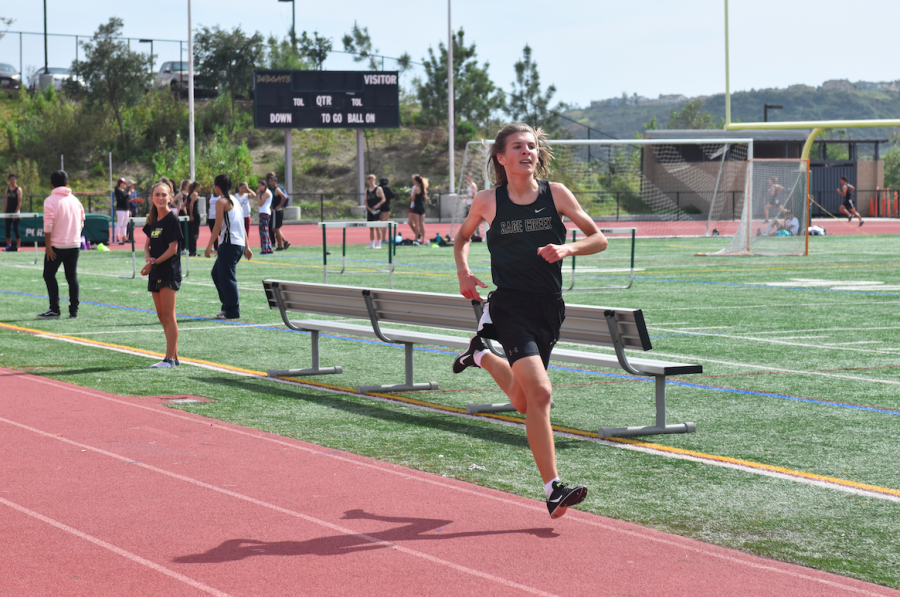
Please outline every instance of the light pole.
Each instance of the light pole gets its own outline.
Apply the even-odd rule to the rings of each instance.
[[[455,141],[454,102],[453,75],[453,35],[451,17],[451,0],[448,0],[448,114],[449,136],[449,182],[448,186],[449,194],[454,194],[455,163],[454,162]]]
[[[44,21],[44,42],[45,62],[44,73],[49,75],[48,61],[47,22],[47,4],[46,0],[43,1]]]
[[[150,65],[151,67],[150,72],[152,76],[154,73],[154,66],[153,62],[154,60],[153,43],[153,39],[139,39],[139,43],[150,43]]]
[[[296,13],[295,9],[296,7],[295,0],[277,0],[280,2],[290,2],[292,5],[292,22],[291,37],[292,47],[295,53],[297,53],[296,42]]]
[[[764,122],[768,122],[767,115],[769,109],[783,109],[783,105],[764,104]]]

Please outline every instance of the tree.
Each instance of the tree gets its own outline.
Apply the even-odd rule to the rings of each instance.
[[[323,64],[329,53],[332,51],[333,45],[331,38],[327,38],[320,36],[315,30],[311,38],[304,30],[299,41],[300,45],[300,57],[308,61],[314,70],[321,70]]]
[[[262,35],[258,32],[248,37],[239,26],[230,31],[221,30],[218,25],[213,28],[201,27],[195,36],[196,56],[204,82],[210,87],[217,87],[229,91],[231,98],[232,129],[234,125],[235,95],[249,95],[249,90],[253,84],[252,77],[253,70],[262,62],[264,54],[263,45],[264,41]]]
[[[266,42],[267,48],[267,53],[266,64],[270,69],[277,70],[308,70],[310,66],[308,62],[301,59],[295,50],[290,39],[284,38],[280,40],[274,36],[270,35]]]
[[[523,56],[521,60],[515,63],[516,80],[512,85],[512,91],[506,103],[506,111],[513,120],[526,122],[534,127],[541,126],[549,132],[559,128],[558,117],[548,107],[551,100],[556,91],[555,85],[550,85],[545,91],[541,91],[540,77],[537,67],[537,63],[532,60],[532,49],[526,44],[523,50]]]
[[[344,35],[342,39],[343,46],[345,51],[354,54],[353,58],[354,62],[361,62],[367,58],[370,70],[378,70],[379,64],[374,55],[380,51],[372,48],[372,42],[367,27],[360,28],[355,21],[350,33]]]
[[[0,40],[2,40],[6,33],[6,31],[15,21],[15,19],[6,17],[0,17],[0,23],[4,28],[0,33]]]
[[[884,186],[891,189],[896,189],[900,188],[900,144],[900,134],[896,133],[891,136],[893,143],[884,156]]]
[[[496,87],[488,75],[489,62],[479,66],[477,61],[475,44],[466,47],[464,40],[464,30],[461,28],[453,37],[453,62],[454,112],[455,120],[464,119],[479,126],[491,117],[494,112],[502,108],[504,104],[502,93]],[[437,55],[429,46],[428,58],[424,60],[425,81],[416,81],[416,91],[421,107],[422,118],[434,125],[444,121],[448,116],[447,49],[443,43],[439,43]]]
[[[121,37],[123,22],[119,17],[111,17],[108,23],[100,26],[90,41],[81,42],[84,53],[84,60],[72,62],[72,71],[84,84],[86,97],[89,103],[96,105],[108,105],[113,111],[120,133],[123,149],[126,143],[122,114],[122,110],[137,103],[150,83],[150,56],[139,52],[131,51]]]
[[[694,130],[723,128],[724,122],[722,118],[716,118],[709,112],[703,110],[704,100],[700,99],[689,101],[679,113],[674,110],[670,111],[670,118],[667,129],[690,129]]]

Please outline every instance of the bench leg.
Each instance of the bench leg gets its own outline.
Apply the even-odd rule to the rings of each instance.
[[[342,373],[342,367],[338,366],[326,367],[324,368],[320,367],[319,336],[319,331],[311,331],[312,361],[312,368],[306,369],[283,369],[285,370],[272,369],[267,371],[267,377],[284,377],[307,376],[330,374],[338,374]]]
[[[691,433],[696,431],[696,424],[689,422],[680,424],[666,425],[666,399],[665,376],[660,375],[655,377],[656,411],[656,425],[652,426],[623,427],[617,428],[601,427],[598,432],[599,438],[616,437],[625,437],[661,434]]]
[[[404,384],[376,385],[360,385],[357,389],[358,393],[381,392],[394,392],[409,391],[432,390],[438,389],[438,382],[432,382],[414,383],[414,370],[413,347],[413,343],[404,343],[406,368],[405,373],[406,380]]]

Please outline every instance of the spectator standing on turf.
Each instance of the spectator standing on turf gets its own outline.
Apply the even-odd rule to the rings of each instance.
[[[6,193],[6,200],[5,213],[10,214],[17,214],[21,213],[22,199],[24,194],[22,188],[17,185],[17,176],[11,172],[8,177],[8,187]],[[5,221],[5,230],[6,246],[5,251],[18,251],[21,245],[21,239],[19,229],[19,218],[7,218]],[[11,230],[14,235],[16,240],[13,246],[12,242]]]
[[[138,206],[141,202],[139,199],[135,180],[129,180],[127,186],[128,187],[129,199],[128,205],[130,217],[137,217]]]
[[[272,204],[270,226],[271,239],[276,246],[276,251],[285,250],[290,247],[290,243],[285,240],[281,229],[283,224],[283,210],[287,203],[287,195],[277,183],[277,178],[274,172],[268,172],[266,176],[268,188],[272,194]]]
[[[120,177],[114,190],[115,204],[115,218],[114,241],[121,245],[126,243],[128,236],[128,219],[130,215],[128,206],[129,202],[129,195],[126,189],[127,185],[126,179]]]
[[[848,222],[852,221],[854,215],[859,219],[859,226],[863,226],[864,222],[855,207],[853,196],[855,189],[853,185],[849,184],[846,177],[840,177],[841,186],[836,190],[843,198],[843,202],[839,209],[840,212],[848,217]]]
[[[259,220],[258,224],[259,228],[260,240],[261,254],[273,254],[269,233],[270,229],[272,194],[267,185],[265,179],[258,179],[257,199],[259,204]]]
[[[200,222],[199,205],[199,194],[201,186],[199,182],[194,181],[189,184],[187,195],[187,210],[189,219],[188,226],[188,248],[189,256],[193,257],[197,257],[197,243],[199,235]]]
[[[180,287],[182,279],[180,261],[179,243],[183,240],[182,229],[176,213],[170,206],[172,199],[171,187],[161,180],[151,187],[151,198],[152,204],[143,230],[146,238],[144,247],[145,263],[140,275],[148,275],[148,289],[152,294],[158,317],[163,327],[166,338],[166,353],[163,360],[151,366],[151,368],[170,368],[180,365],[177,345],[179,332],[176,317],[176,294]]]
[[[777,177],[771,177],[768,182],[769,186],[768,193],[770,196],[769,202],[764,207],[764,223],[769,223],[769,211],[771,207],[777,208],[778,212],[774,217],[778,218],[788,210],[782,205],[782,197],[781,195],[784,190],[783,186],[778,184],[778,180]]]
[[[187,191],[191,181],[187,179],[183,179],[180,183],[178,192],[175,195],[172,202],[172,208],[176,210],[178,216],[187,215],[186,209]]]
[[[410,195],[410,206],[408,222],[415,236],[415,240],[421,243],[425,243],[425,226],[424,222],[425,212],[425,203],[428,199],[427,194],[428,180],[415,173],[412,178],[412,187]]]
[[[381,208],[385,201],[384,193],[380,187],[376,186],[376,178],[374,174],[369,174],[366,179],[366,198],[367,222],[377,222],[381,221]],[[387,236],[383,232],[387,228],[369,228],[370,242],[369,249],[380,249],[382,241]]]
[[[608,243],[593,221],[582,209],[575,197],[564,185],[537,179],[536,175],[546,175],[552,157],[543,132],[523,123],[514,123],[503,127],[492,146],[490,161],[494,173],[495,189],[479,192],[474,199],[469,215],[459,229],[454,246],[461,294],[469,299],[481,300],[477,287],[488,287],[469,270],[467,261],[470,238],[479,222],[485,221],[488,226],[487,237],[493,280],[498,289],[489,294],[478,329],[467,350],[453,361],[453,372],[458,373],[471,366],[482,367],[488,371],[519,412],[525,414],[528,441],[543,481],[550,518],[557,518],[586,497],[587,487],[570,487],[560,482],[557,471],[553,432],[550,421],[552,387],[547,372],[551,350],[558,339],[565,312],[562,294],[562,260],[568,256],[594,254],[604,250]],[[561,217],[568,217],[585,235],[585,239],[566,245],[566,228]],[[486,350],[482,337],[498,340],[506,351],[507,361]]]
[[[252,211],[251,209],[250,198],[256,198],[256,194],[249,187],[248,182],[241,182],[238,187],[238,191],[235,195],[239,202],[241,207],[245,231],[245,237],[247,241],[247,246],[249,246],[249,234],[251,223]]]
[[[461,198],[465,200],[466,206],[466,217],[468,217],[474,198],[478,191],[477,185],[473,180],[472,175],[467,173],[465,176],[465,183],[464,194]],[[481,225],[480,222],[473,235],[473,240],[476,235],[481,239],[480,229],[481,231]]]
[[[243,254],[249,261],[253,255],[246,241],[243,213],[238,203],[231,195],[231,178],[224,173],[215,177],[214,191],[220,198],[218,202],[213,236],[219,236],[219,245],[216,261],[213,266],[211,274],[223,308],[216,317],[220,319],[238,319],[240,315],[240,306],[236,275],[236,266]],[[213,239],[211,237],[204,255],[208,258],[212,252]]]
[[[209,204],[207,219],[207,223],[211,233],[211,240],[213,242],[214,250],[218,250],[218,240],[216,236],[212,234],[213,229],[214,229],[216,213],[216,204],[219,198],[220,197],[213,192],[209,199],[208,206]]]
[[[381,221],[386,221],[390,220],[391,212],[391,200],[396,196],[389,184],[389,180],[386,176],[379,179],[379,185],[384,196],[385,200],[380,209],[380,214],[379,214]],[[383,238],[387,238],[390,229],[384,229],[384,234]]]
[[[69,314],[72,319],[77,318],[79,303],[79,284],[77,276],[77,266],[81,243],[81,233],[86,219],[83,206],[68,187],[68,178],[65,171],[60,170],[52,173],[50,179],[53,190],[44,203],[44,231],[45,253],[43,276],[49,295],[49,309],[36,317],[40,319],[56,319],[60,318],[59,288],[55,277],[61,263],[64,268],[65,276],[69,289]]]

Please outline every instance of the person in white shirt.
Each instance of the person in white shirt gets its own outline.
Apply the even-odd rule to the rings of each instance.
[[[267,185],[265,179],[258,179],[257,198],[259,205],[259,229],[261,250],[261,254],[273,254],[270,236],[269,236],[271,212],[272,194]]]
[[[238,186],[238,191],[235,195],[239,202],[241,207],[244,220],[244,226],[248,241],[251,222],[252,211],[251,208],[250,199],[257,197],[256,193],[251,190],[247,182],[241,182]]]
[[[236,277],[236,266],[243,255],[250,260],[253,254],[246,241],[242,210],[230,194],[231,180],[227,174],[219,174],[214,181],[214,191],[219,198],[217,205],[216,218],[211,237],[204,255],[209,258],[213,251],[213,239],[218,236],[219,242],[216,261],[211,271],[211,275],[218,292],[223,309],[217,315],[217,319],[238,319],[240,315],[239,295]]]

